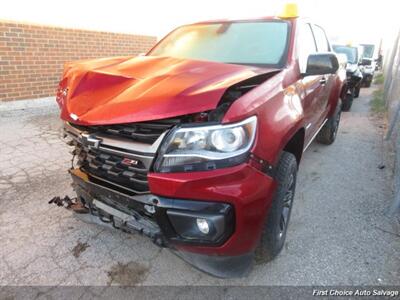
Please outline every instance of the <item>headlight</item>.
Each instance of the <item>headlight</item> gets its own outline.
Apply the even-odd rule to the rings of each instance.
[[[223,125],[219,125],[188,127],[183,126],[175,129],[170,133],[164,142],[160,150],[158,158],[154,167],[157,172],[173,172],[194,171],[209,170],[236,165],[241,163],[247,159],[248,152],[254,142],[257,123],[257,117],[253,116],[238,123]]]

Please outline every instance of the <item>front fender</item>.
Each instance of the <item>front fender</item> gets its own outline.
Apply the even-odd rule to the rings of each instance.
[[[257,115],[258,121],[257,137],[252,150],[252,153],[273,165],[277,163],[281,152],[285,145],[298,130],[304,126],[304,115],[301,101],[302,93],[302,89],[293,82],[286,87],[283,86],[285,72],[282,72],[265,83],[254,89],[237,100],[233,103],[224,118],[223,122],[232,122],[237,121],[251,115]]]

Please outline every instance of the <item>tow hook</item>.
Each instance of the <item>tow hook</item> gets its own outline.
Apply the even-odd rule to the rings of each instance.
[[[71,199],[70,197],[66,195],[66,196],[62,198],[58,196],[54,197],[47,203],[52,204],[54,204],[53,203],[60,207],[64,207],[68,209],[70,209],[76,213],[85,214],[89,212],[89,211],[80,200],[79,201],[77,197]]]

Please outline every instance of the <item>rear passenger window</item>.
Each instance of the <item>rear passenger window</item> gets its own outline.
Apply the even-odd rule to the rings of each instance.
[[[309,55],[317,52],[316,45],[314,39],[314,37],[309,24],[302,24],[299,29],[299,35],[297,41],[298,57],[299,61],[299,65],[301,72],[305,72],[308,58]]]
[[[328,52],[330,51],[328,41],[325,34],[324,30],[320,27],[316,25],[314,25],[313,28],[315,38],[318,50],[318,52]]]

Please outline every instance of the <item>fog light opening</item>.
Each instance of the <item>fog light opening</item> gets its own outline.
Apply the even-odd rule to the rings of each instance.
[[[204,234],[208,234],[210,230],[209,225],[206,219],[201,218],[197,218],[196,220],[197,226],[201,233],[202,232]]]

